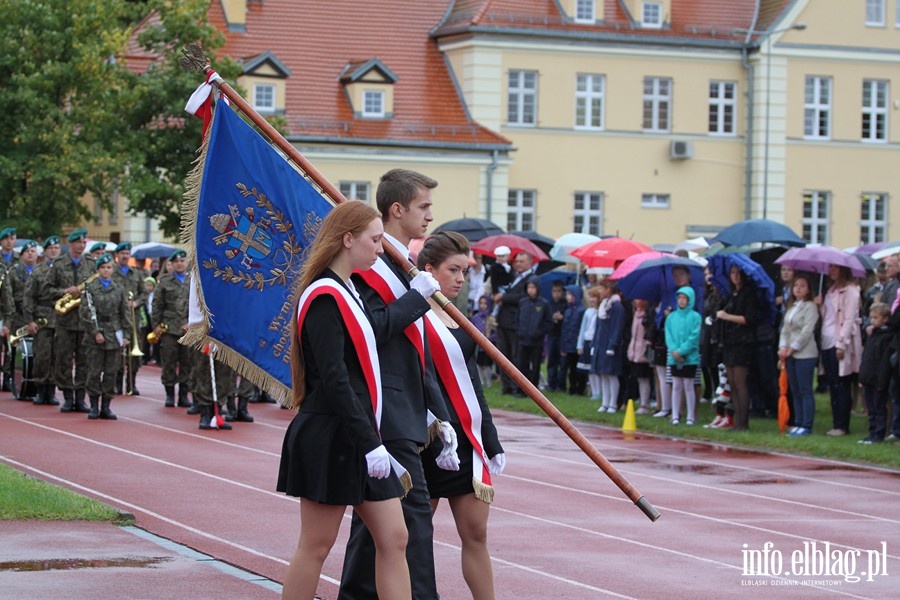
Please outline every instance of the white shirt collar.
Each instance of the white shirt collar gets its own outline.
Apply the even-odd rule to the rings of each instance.
[[[410,253],[409,248],[404,245],[398,240],[389,234],[390,233],[384,232],[384,238],[401,253],[401,255],[405,257],[409,257]]]

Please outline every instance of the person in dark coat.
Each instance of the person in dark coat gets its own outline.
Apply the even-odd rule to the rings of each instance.
[[[570,285],[565,287],[567,306],[563,316],[560,345],[560,350],[562,357],[559,373],[558,386],[559,390],[566,390],[566,379],[568,373],[568,393],[574,395],[584,395],[587,381],[586,372],[577,368],[579,358],[578,347],[578,339],[582,321],[586,308],[583,303],[583,290],[580,285]]]
[[[559,385],[559,373],[562,367],[561,345],[562,325],[565,311],[568,306],[565,296],[565,289],[562,281],[553,281],[551,289],[551,296],[549,300],[552,320],[552,326],[546,337],[547,379],[548,388],[550,391],[565,390],[565,384]]]
[[[505,291],[494,295],[495,307],[499,305],[499,311],[497,317],[497,346],[501,353],[516,365],[519,345],[518,334],[518,320],[519,302],[526,296],[525,285],[528,278],[534,274],[533,259],[529,253],[520,252],[514,257],[513,264],[514,278]],[[501,375],[502,388],[500,393],[507,394],[513,394],[518,391],[518,387],[506,372],[502,370]]]
[[[597,412],[615,413],[618,409],[619,379],[623,369],[625,350],[624,342],[625,336],[625,310],[618,291],[612,281],[604,280],[600,285],[601,304],[598,308],[597,322],[592,349],[591,371],[599,375],[601,380],[601,395],[602,403]]]
[[[519,369],[533,385],[537,386],[539,382],[541,364],[545,338],[553,326],[551,306],[548,300],[539,295],[540,285],[540,279],[536,276],[530,276],[525,283],[526,296],[519,301],[517,334],[518,342],[517,359],[516,363]],[[516,395],[525,395],[520,391],[516,390]]]
[[[869,317],[871,332],[865,344],[860,364],[859,377],[859,385],[863,388],[868,420],[868,435],[859,443],[868,444],[881,442],[885,439],[887,414],[888,391],[892,370],[890,362],[891,353],[890,346],[894,334],[888,326],[891,313],[890,307],[883,303],[873,303],[869,311]]]
[[[322,566],[333,545],[348,504],[369,525],[379,544],[374,586],[379,597],[411,599],[410,577],[405,554],[408,533],[399,499],[405,491],[401,476],[379,434],[382,393],[377,381],[369,381],[364,373],[378,368],[375,335],[367,308],[350,279],[352,271],[370,269],[380,253],[383,228],[377,212],[362,202],[348,202],[335,208],[325,219],[313,243],[297,284],[298,300],[292,344],[293,407],[300,407],[285,434],[276,490],[300,498],[300,537],[284,578],[284,598],[312,598],[316,593]]]

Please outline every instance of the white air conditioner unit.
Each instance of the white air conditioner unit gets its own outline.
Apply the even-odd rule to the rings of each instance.
[[[670,145],[669,154],[670,160],[681,160],[693,158],[693,143],[689,140],[671,140]]]

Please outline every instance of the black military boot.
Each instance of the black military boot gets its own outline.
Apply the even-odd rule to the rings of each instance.
[[[111,420],[117,420],[117,416],[111,412],[110,408],[111,398],[104,397],[102,400],[100,413],[99,415],[100,419]]]
[[[90,405],[90,410],[88,414],[88,419],[94,420],[100,418],[99,401],[99,396],[92,395],[89,397]]]
[[[230,422],[237,420],[237,415],[235,403],[235,398],[233,395],[229,395],[226,400],[226,409],[224,417],[225,421]]]
[[[47,404],[46,395],[46,386],[38,382],[35,386],[36,392],[35,396],[32,400],[33,405],[40,405]]]
[[[117,375],[115,387],[115,391],[116,395],[123,395],[123,374],[121,370],[120,370]]]
[[[246,422],[250,423],[254,422],[254,418],[250,414],[248,411],[248,398],[238,398],[238,406],[236,416],[236,420],[240,422]]]
[[[56,387],[54,383],[47,383],[46,386],[45,396],[47,400],[47,405],[58,406],[59,402],[55,395]]]
[[[131,387],[130,385],[130,395],[135,396],[139,396],[141,395],[139,391],[136,387],[136,370],[132,370],[129,375]],[[133,360],[135,359],[130,359]]]
[[[166,395],[165,400],[165,407],[175,407],[175,385],[164,385]]]
[[[89,409],[85,403],[85,389],[79,388],[74,390],[74,411],[79,412],[88,413]]]
[[[75,410],[74,397],[74,390],[70,389],[62,389],[63,396],[64,402],[60,409],[60,412],[72,412]]]

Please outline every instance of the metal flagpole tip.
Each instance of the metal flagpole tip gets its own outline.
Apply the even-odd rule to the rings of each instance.
[[[652,522],[656,522],[661,516],[660,512],[642,495],[635,503],[635,504]]]

